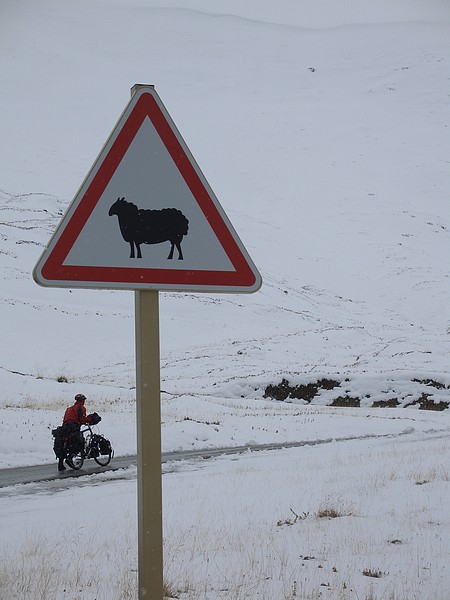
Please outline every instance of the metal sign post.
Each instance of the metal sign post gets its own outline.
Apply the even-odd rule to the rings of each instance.
[[[163,600],[163,553],[162,508],[161,450],[160,385],[159,316],[159,298],[158,291],[148,290],[135,291],[136,364],[136,393],[137,447],[138,472],[137,477],[138,507],[138,580],[139,600]]]
[[[135,290],[135,297],[136,386],[137,457],[138,550],[138,600],[163,600],[163,543],[162,520],[161,426],[160,391],[160,351],[159,328],[159,292],[155,290]],[[131,98],[141,86],[136,85],[131,90]]]

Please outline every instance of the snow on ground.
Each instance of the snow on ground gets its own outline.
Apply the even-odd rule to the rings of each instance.
[[[246,598],[281,599],[426,599],[447,600],[450,583],[448,568],[450,523],[447,515],[450,450],[447,433],[432,432],[388,438],[335,443],[289,450],[247,454],[237,457],[167,464],[163,478],[165,549],[165,578],[173,596],[183,600],[198,598],[238,600]],[[27,485],[1,489],[3,587],[11,600],[26,598],[101,600],[136,597],[136,547],[135,468],[118,473],[76,480]]]
[[[450,13],[447,0],[416,0],[332,2],[181,0],[168,4],[151,0],[80,0],[74,6],[54,0],[5,0],[0,7],[0,70],[4,87],[0,106],[0,242],[2,351],[0,357],[0,465],[11,466],[53,461],[50,433],[76,392],[88,395],[88,407],[102,414],[101,430],[112,440],[118,455],[135,453],[134,301],[132,292],[41,289],[31,279],[31,270],[125,105],[133,83],[153,83],[264,278],[263,288],[252,296],[163,293],[160,299],[163,450],[391,434],[392,438],[365,439],[174,467],[164,474],[167,578],[180,599],[251,598],[448,599],[450,587],[446,566],[450,545],[445,507],[448,502],[448,411],[419,410],[426,403],[442,409],[450,399],[449,352],[449,137],[448,128]],[[135,597],[135,474],[132,470],[63,489],[37,485],[2,492],[2,571],[0,582],[8,598],[62,598],[77,599]],[[266,395],[268,385],[306,386],[324,379],[338,381],[332,389],[319,389],[309,404],[291,395],[279,402]],[[30,588],[35,568],[42,574],[40,590]],[[318,516],[323,507],[341,512],[335,519]],[[66,559],[75,567],[77,578],[65,579]],[[334,401],[353,403],[361,408],[331,407]],[[42,547],[53,572],[42,570]],[[61,547],[69,544],[68,558],[61,558]]]

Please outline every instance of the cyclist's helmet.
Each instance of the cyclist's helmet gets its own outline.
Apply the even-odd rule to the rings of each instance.
[[[86,397],[82,394],[77,394],[75,397],[75,401],[77,402],[81,402],[86,400]]]

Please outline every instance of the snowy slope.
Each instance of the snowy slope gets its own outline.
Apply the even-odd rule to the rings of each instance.
[[[342,11],[325,2],[320,11],[299,10],[302,3],[283,2],[275,14],[271,3],[230,3],[225,13],[223,3],[185,2],[169,8],[163,3],[94,2],[70,7],[48,0],[32,10],[32,2],[7,2],[2,5],[0,65],[9,91],[1,97],[1,138],[11,142],[0,147],[2,310],[0,314],[4,343],[0,366],[3,405],[60,410],[80,388],[102,409],[124,407],[132,412],[134,390],[133,293],[40,289],[31,279],[32,268],[129,97],[129,88],[136,82],[154,83],[185,139],[262,274],[265,286],[254,296],[161,293],[162,388],[170,395],[262,398],[266,386],[286,378],[294,385],[332,376],[343,385],[312,400],[323,405],[342,395],[360,398],[364,404],[394,398],[407,405],[427,394],[437,403],[447,399],[450,318],[448,309],[450,240],[448,210],[449,12],[445,3],[354,3]],[[438,388],[419,383],[431,379],[440,384]]]
[[[50,432],[77,391],[87,395],[89,407],[103,414],[102,429],[112,440],[117,454],[135,453],[134,297],[131,292],[42,289],[31,280],[33,267],[128,100],[133,83],[153,83],[264,278],[262,290],[252,296],[166,293],[160,294],[163,450],[304,440],[311,441],[360,436],[367,439],[318,445],[301,449],[168,468],[164,477],[166,576],[179,600],[257,598],[448,600],[448,438],[450,411],[419,411],[424,398],[442,408],[449,399],[450,318],[449,119],[450,6],[446,0],[316,0],[172,0],[80,0],[75,4],[52,0],[3,0],[0,5],[0,71],[3,85],[0,100],[0,329],[0,467],[53,461]],[[0,596],[60,598],[69,594],[82,600],[135,596],[136,550],[135,471],[82,482],[77,489],[35,484],[5,490],[1,495]],[[318,392],[308,407],[300,397],[281,402],[265,396],[266,386],[286,380],[295,388],[325,379],[340,383]],[[331,408],[337,398],[361,404],[360,408]],[[403,408],[372,408],[379,402],[397,404]],[[339,519],[326,516],[337,508]]]

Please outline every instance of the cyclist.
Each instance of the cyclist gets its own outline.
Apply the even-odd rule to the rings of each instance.
[[[78,437],[80,448],[83,448],[84,444],[84,440],[80,430],[81,424],[96,424],[100,419],[96,412],[91,415],[86,414],[85,402],[86,398],[83,394],[77,394],[75,397],[75,403],[66,409],[63,420],[63,429],[73,438]],[[64,465],[64,457],[58,456],[58,470],[63,471],[66,469]]]

